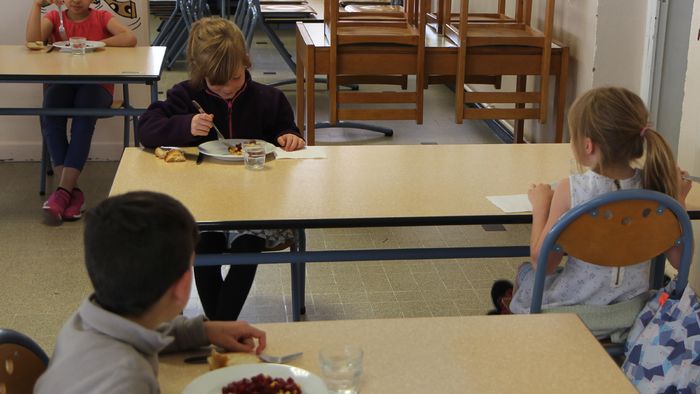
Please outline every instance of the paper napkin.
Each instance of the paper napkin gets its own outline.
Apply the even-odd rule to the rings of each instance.
[[[517,194],[513,195],[487,196],[487,199],[502,210],[507,213],[530,212],[532,211],[531,203],[529,202],[527,194]]]
[[[281,147],[276,147],[275,150],[276,159],[314,159],[325,158],[327,157],[326,153],[323,149],[323,147],[317,146],[306,146],[305,148],[300,150],[290,152],[284,151]]]

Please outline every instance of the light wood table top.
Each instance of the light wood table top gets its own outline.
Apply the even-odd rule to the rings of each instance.
[[[547,314],[543,315],[489,316],[359,320],[263,324],[256,325],[267,332],[269,354],[285,354],[302,351],[304,355],[290,364],[320,375],[318,352],[325,345],[337,343],[357,344],[364,349],[364,370],[361,380],[361,394],[424,393],[457,394],[472,393],[636,393],[635,389],[612,360],[576,316],[568,314]],[[163,394],[178,393],[191,381],[208,370],[207,365],[184,365],[182,353],[161,357],[159,379]]]
[[[136,148],[126,148],[111,188],[110,195],[139,190],[150,190],[168,194],[180,200],[193,214],[197,222],[306,221],[302,227],[327,227],[329,223],[321,221],[365,220],[361,225],[390,225],[394,222],[413,218],[435,224],[446,223],[440,219],[457,220],[456,224],[472,224],[530,222],[530,214],[506,214],[488,200],[486,196],[526,193],[532,183],[549,183],[558,181],[569,175],[571,152],[569,144],[458,144],[454,145],[394,145],[320,146],[328,157],[324,159],[303,159],[269,160],[262,171],[247,170],[241,162],[226,162],[208,158],[199,166],[192,159],[179,163],[167,163],[155,157],[153,153]],[[689,210],[700,211],[700,192],[692,190],[687,203]]]
[[[88,52],[82,56],[74,56],[56,49],[49,53],[45,50],[31,50],[22,45],[0,45],[0,80],[9,81],[23,81],[30,80],[55,81],[63,79],[88,79],[92,80],[121,81],[133,80],[137,81],[156,80],[160,78],[161,68],[165,52],[165,47],[107,47]]]

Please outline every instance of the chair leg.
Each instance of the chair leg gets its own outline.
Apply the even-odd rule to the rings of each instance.
[[[46,189],[46,177],[48,172],[47,167],[50,167],[50,163],[46,163],[51,160],[48,157],[48,153],[47,146],[45,141],[42,136],[42,148],[40,166],[40,172],[39,193],[41,196],[45,195]]]
[[[301,315],[306,313],[305,304],[305,262],[300,262],[298,263],[291,263],[292,298],[292,315],[293,321],[299,321]],[[301,230],[295,230],[295,242],[291,249],[294,251],[305,251],[306,245],[305,233],[303,229]]]
[[[139,147],[140,146],[140,142],[138,138],[137,127],[139,118],[137,116],[133,116],[132,119],[133,125],[134,145],[135,147]]]
[[[40,127],[42,139],[42,149],[40,163],[40,171],[39,194],[43,196],[46,194],[46,175],[51,176],[54,174],[53,170],[50,156],[44,134],[43,126],[40,119]]]

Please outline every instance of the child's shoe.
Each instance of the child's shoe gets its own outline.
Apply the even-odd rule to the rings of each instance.
[[[512,299],[514,286],[510,281],[504,280],[496,280],[492,286],[491,293],[492,301],[495,309],[488,312],[488,315],[512,314],[509,308],[510,303]]]
[[[71,193],[65,189],[58,187],[49,197],[42,207],[45,217],[50,224],[60,224],[64,215],[65,211],[71,200]]]
[[[63,220],[68,221],[72,221],[80,219],[84,210],[84,206],[85,200],[83,192],[78,188],[73,188],[69,205],[65,209],[63,216]]]

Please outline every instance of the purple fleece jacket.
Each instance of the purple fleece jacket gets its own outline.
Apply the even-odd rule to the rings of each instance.
[[[208,114],[214,114],[214,122],[226,138],[253,139],[262,139],[275,145],[279,136],[290,133],[295,134],[303,138],[295,124],[292,109],[284,94],[278,89],[252,81],[250,74],[246,71],[245,76],[246,82],[240,93],[232,100],[224,100],[206,89],[194,89],[188,81],[181,82],[168,91],[166,101],[152,103],[139,120],[138,131],[139,138],[144,147],[153,148],[159,146],[195,146],[207,141],[217,139],[214,128],[206,137],[196,137],[191,134],[191,119],[197,112],[191,100],[196,100]]]

